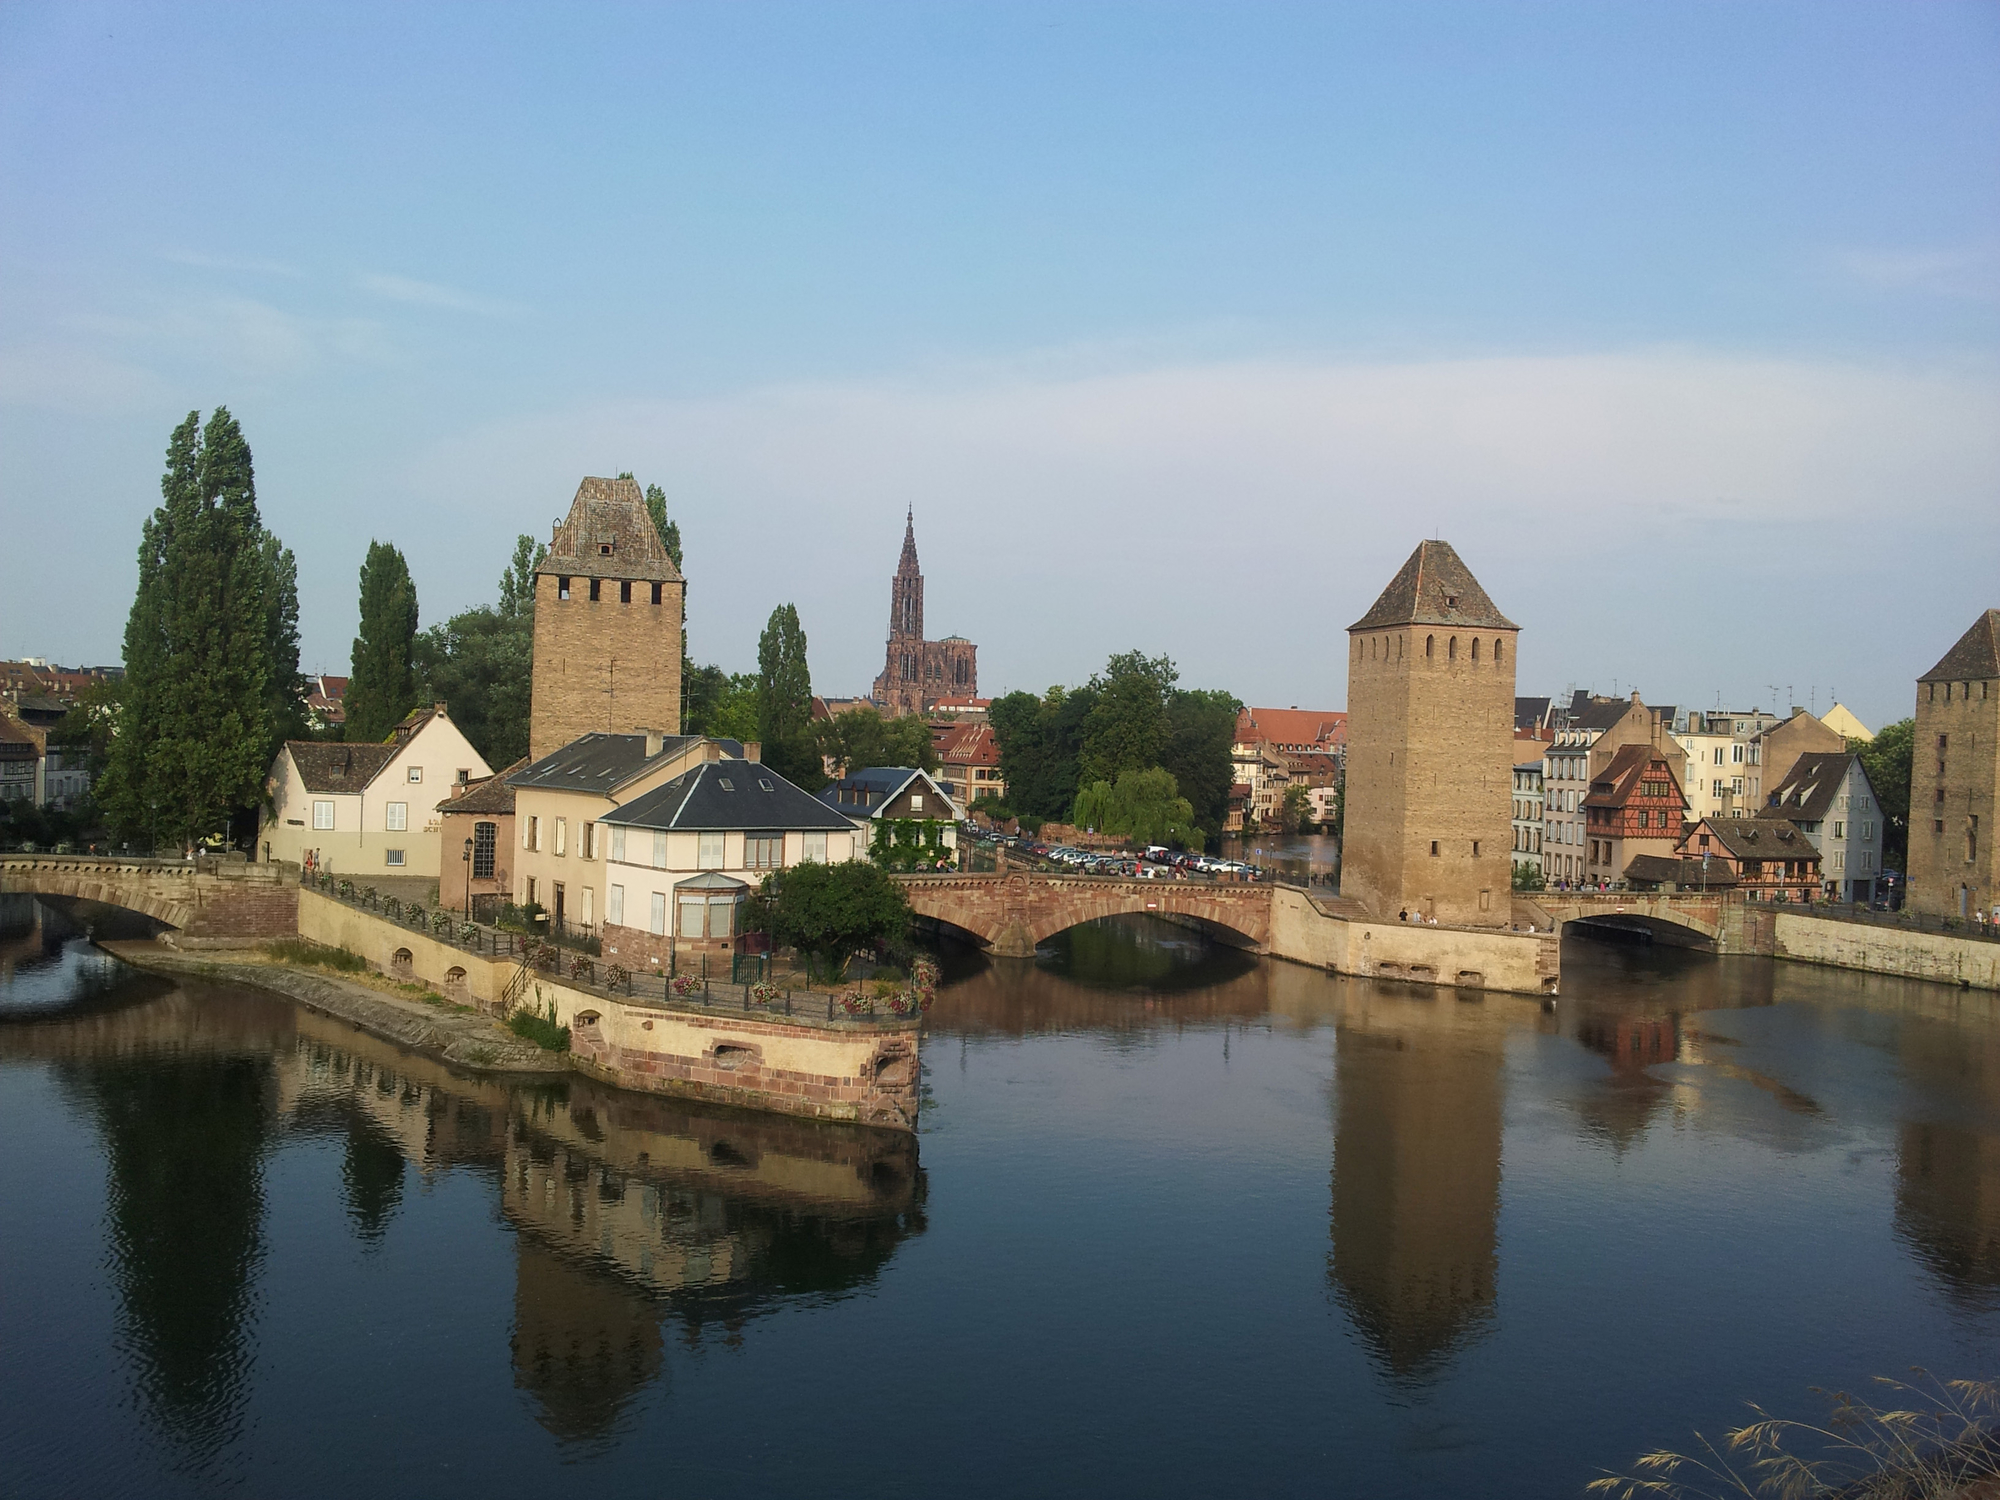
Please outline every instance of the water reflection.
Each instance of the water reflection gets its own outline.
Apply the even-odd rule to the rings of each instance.
[[[121,992],[136,976],[87,940],[93,924],[82,911],[90,903],[70,903],[11,893],[0,895],[0,1021],[27,1018],[103,1002]],[[92,914],[111,915],[109,908],[95,908]]]
[[[1258,967],[1258,961],[1249,953],[1214,942],[1193,926],[1146,914],[1128,914],[1080,924],[1054,936],[1038,949],[1036,965],[1076,985],[1128,992],[1172,993],[1213,987],[1243,977]]]
[[[495,1182],[500,1214],[516,1233],[516,1291],[507,1357],[539,1423],[562,1440],[598,1439],[616,1430],[633,1397],[663,1377],[666,1323],[697,1344],[713,1324],[735,1343],[751,1320],[785,1302],[844,1295],[874,1279],[904,1239],[922,1231],[922,1181],[914,1139],[900,1134],[774,1118],[621,1093],[587,1081],[526,1087],[464,1077],[281,1001],[230,986],[193,984],[119,1008],[0,1028],[0,1057],[47,1059],[97,1123],[110,1164],[113,1261],[132,1376],[146,1410],[198,1465],[239,1437],[253,1363],[256,1277],[263,1250],[263,1163],[275,1142],[327,1138],[341,1141],[340,1192],[364,1252],[392,1237],[408,1175],[471,1169]]]

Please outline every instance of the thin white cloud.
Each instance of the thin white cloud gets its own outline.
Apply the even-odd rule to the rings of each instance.
[[[2000,300],[2000,249],[1989,246],[1921,249],[1848,249],[1834,255],[1835,268],[1847,279],[1880,288],[1920,291],[1936,295],[1989,301]]]
[[[355,279],[361,289],[384,299],[411,305],[433,307],[463,312],[485,317],[505,318],[518,316],[521,310],[514,305],[440,284],[384,273],[365,273]]]

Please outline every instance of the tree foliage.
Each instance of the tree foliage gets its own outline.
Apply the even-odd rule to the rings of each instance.
[[[303,724],[303,682],[298,669],[298,613],[295,560],[262,523],[256,500],[252,454],[238,424],[225,408],[216,408],[205,428],[194,411],[169,438],[161,504],[144,526],[139,556],[139,581],[125,634],[126,675],[101,793],[106,810],[121,830],[192,839],[211,833],[261,802],[268,768],[280,741]]]
[[[353,641],[350,678],[344,702],[346,740],[359,743],[380,743],[417,704],[418,677],[414,651],[418,625],[418,599],[405,557],[395,545],[371,540],[360,574],[360,633]]]
[[[499,605],[469,608],[422,633],[415,641],[414,658],[423,701],[446,703],[456,725],[492,767],[499,769],[523,757],[528,751],[533,661],[534,572],[546,554],[546,547],[521,534],[499,582]]]
[[[658,534],[677,571],[683,568],[682,540],[678,523],[668,517],[665,492],[658,484],[648,484],[644,491],[646,507]]]
[[[809,791],[820,789],[826,779],[811,731],[811,685],[806,638],[795,607],[788,603],[775,608],[759,640],[756,706],[758,732],[764,760],[787,779]]]
[[[827,970],[838,975],[856,950],[901,943],[907,936],[911,914],[906,893],[882,868],[865,862],[851,861],[833,865],[805,862],[766,879],[755,909],[748,915],[752,926],[761,926],[777,944],[793,947],[820,960]]]
[[[1277,810],[1278,829],[1285,834],[1295,834],[1308,827],[1312,821],[1312,806],[1308,789],[1299,783],[1287,787]]]
[[[918,716],[886,718],[871,706],[845,711],[812,726],[817,751],[833,765],[836,776],[869,767],[914,767],[935,773],[941,765],[928,721]]]
[[[1139,843],[1185,847],[1202,841],[1189,801],[1181,796],[1173,775],[1160,767],[1143,770],[1126,769],[1114,782],[1098,780],[1079,792],[1071,821],[1077,825],[1125,837]]]
[[[1884,812],[1884,867],[1901,871],[1906,870],[1914,744],[1914,720],[1907,718],[1884,727],[1871,742],[1848,741],[1849,750],[1858,754]]]
[[[1054,685],[1041,699],[1028,692],[1014,692],[995,700],[989,707],[989,722],[994,728],[1009,805],[1019,814],[1059,820],[1069,816],[1079,785],[1078,763],[1082,748],[1085,723],[1096,701],[1095,690],[1088,685],[1070,690]]]

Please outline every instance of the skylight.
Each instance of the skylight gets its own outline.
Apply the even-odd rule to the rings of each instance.
[[[721,789],[726,792],[734,792],[734,787],[733,782],[726,778],[718,778],[718,784]]]

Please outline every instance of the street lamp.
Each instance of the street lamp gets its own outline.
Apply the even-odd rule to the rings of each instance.
[[[469,923],[469,910],[471,867],[473,847],[473,839],[469,837],[464,840],[462,859],[464,871],[465,915]]]

